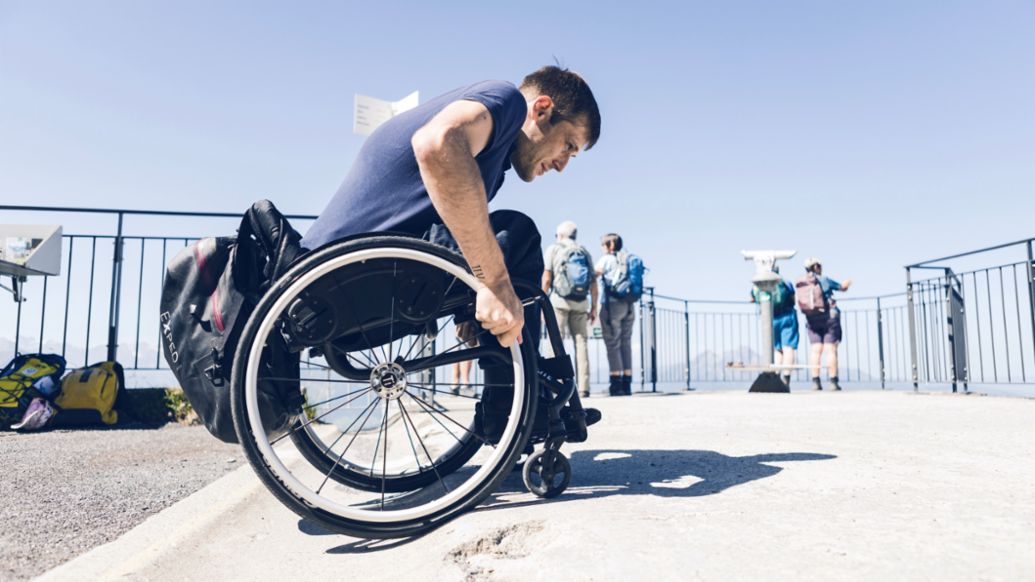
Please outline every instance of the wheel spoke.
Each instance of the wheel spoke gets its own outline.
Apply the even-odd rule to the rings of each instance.
[[[362,393],[365,390],[370,390],[369,385],[366,389],[349,392],[348,393],[332,397],[325,400],[313,403],[307,403],[307,406],[314,408],[321,405],[343,398],[346,398],[353,395]]]
[[[333,350],[343,355],[348,359],[351,358],[357,364],[360,369],[362,369],[369,365],[372,368],[377,367],[377,363],[371,356],[367,354],[367,351],[373,352],[373,350],[360,350],[356,352],[366,357],[367,363],[361,361],[350,352],[348,352],[331,342],[329,344]]]
[[[447,396],[470,399],[478,401],[482,399],[478,396],[472,395],[467,395],[450,391],[446,391],[440,390],[434,387],[430,387],[426,384],[413,382],[408,382],[407,386],[416,386],[419,390]],[[457,384],[456,386],[462,387],[469,385]]]
[[[346,446],[338,456],[334,463],[329,470],[320,486],[316,491],[318,495],[325,485],[333,472],[334,468],[340,464],[341,460],[354,442],[360,431],[358,429]],[[366,411],[366,417],[360,427],[364,426],[369,418],[372,414],[378,400],[374,399],[367,406],[345,430],[341,434],[340,438],[346,434]],[[331,452],[330,447],[327,451]]]
[[[387,479],[387,452],[389,444],[388,441],[388,421],[388,413],[390,409],[390,405],[388,400],[384,400],[385,411],[384,420],[384,448],[382,454],[382,475],[381,479],[382,483],[380,506],[380,510],[383,511],[384,507]]]
[[[393,362],[392,358],[393,354],[392,349],[394,342],[394,325],[395,297],[398,289],[397,270],[397,259],[393,263],[393,291],[390,296],[390,327],[388,347],[388,357],[387,362]]]
[[[446,493],[451,491],[440,474],[423,440],[420,436],[419,432],[408,412],[402,404],[402,399],[399,399],[400,407],[406,420],[408,421],[413,428],[413,431],[417,438],[425,454],[428,458],[430,466]],[[418,467],[420,466],[419,459],[418,461]]]
[[[293,428],[288,432],[278,437],[269,443],[272,446],[293,432],[310,425],[315,422],[336,411],[362,396],[364,393],[373,390],[370,388],[366,388],[354,393],[354,397],[336,406],[330,410],[312,419],[309,419],[298,426]]]
[[[434,356],[424,364],[426,370],[436,366],[434,364],[443,356],[448,353],[452,352],[458,348],[465,345],[472,340],[477,339],[489,332],[483,328],[483,329],[470,338],[463,340],[447,349],[439,353]]]
[[[406,420],[405,412],[401,400],[396,400],[399,407],[403,422],[403,426],[405,430],[407,437],[409,443],[415,459],[418,473],[423,473],[424,469],[417,453],[413,440],[409,425]]]
[[[373,478],[376,465],[376,459],[382,436],[386,429],[388,412],[389,408],[386,404],[382,421],[379,425],[378,437],[375,446],[373,457],[370,466],[369,476]]]
[[[453,276],[451,281],[444,292],[438,305],[432,313],[437,316],[454,285],[458,280],[456,276]],[[444,325],[440,326],[433,337],[429,338],[429,341],[434,342],[448,323],[454,319],[455,319],[455,313],[450,316],[450,318]],[[421,334],[417,334],[416,339],[411,344],[407,351],[406,356],[402,358],[404,361],[409,358],[414,347],[420,342]]]
[[[412,398],[437,422],[459,443],[463,442],[447,427],[434,415],[439,414],[475,438],[479,440],[484,444],[488,444],[494,448],[496,447],[480,435],[476,434],[468,428],[464,426],[448,415],[436,410],[424,400],[417,396],[409,392],[405,392],[406,395]]]
[[[278,382],[309,382],[332,383],[355,384],[369,384],[369,381],[365,381],[346,379],[332,379],[310,378],[296,377],[298,378],[280,377],[265,377],[261,379]]]

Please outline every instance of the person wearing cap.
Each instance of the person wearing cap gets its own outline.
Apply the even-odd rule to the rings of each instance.
[[[807,329],[810,341],[809,363],[814,390],[823,390],[820,377],[822,357],[826,356],[830,383],[833,390],[840,391],[838,372],[838,345],[842,338],[842,330],[839,310],[833,297],[833,293],[838,291],[843,292],[848,290],[852,283],[850,279],[839,282],[823,275],[823,267],[819,258],[811,257],[803,262],[807,274],[796,283],[800,297],[803,281],[814,281],[821,289],[825,304],[823,309],[812,311],[801,309],[806,317]]]
[[[577,226],[573,221],[567,220],[558,225],[556,232],[556,242],[547,248],[544,258],[545,267],[542,279],[542,290],[549,295],[561,332],[574,338],[577,378],[580,396],[589,397],[590,378],[588,352],[587,330],[596,320],[599,301],[599,292],[592,257],[587,249],[576,242],[577,234]],[[558,277],[567,275],[567,264],[571,250],[581,254],[584,262],[589,283],[588,288],[589,296],[577,295],[566,297],[557,289]],[[560,276],[561,270],[565,270],[565,274]]]

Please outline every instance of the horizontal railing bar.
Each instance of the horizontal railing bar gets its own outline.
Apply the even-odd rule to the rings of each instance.
[[[993,246],[957,254],[940,258],[927,260],[904,266],[908,269],[915,268],[924,268],[932,263],[949,260],[1001,249],[1013,246],[1026,244],[1035,240],[1035,238],[1029,238]]]
[[[1017,262],[1007,263],[987,267],[983,267],[967,271],[953,272],[952,274],[958,277],[960,276],[969,275],[986,271],[1025,265],[1027,261],[1015,261]],[[914,281],[914,284],[943,280],[945,277],[944,275],[940,277],[935,277]]]
[[[243,212],[206,212],[147,210],[100,208],[62,207],[7,205],[0,205],[0,210],[60,212],[87,213],[137,215],[166,216],[199,217],[234,218],[239,218],[243,216]],[[285,217],[291,219],[316,219],[317,215],[286,214]]]

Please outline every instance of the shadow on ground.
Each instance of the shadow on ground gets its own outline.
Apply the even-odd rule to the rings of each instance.
[[[549,502],[575,501],[587,498],[617,495],[652,495],[660,497],[690,497],[717,494],[729,488],[775,475],[785,469],[769,463],[827,460],[834,459],[836,455],[815,453],[773,453],[737,457],[706,450],[584,450],[574,452],[571,458],[573,480],[567,491]],[[542,500],[509,502],[502,498],[526,491],[518,472],[505,479],[498,491],[476,511],[510,508],[545,502]]]
[[[504,480],[498,491],[474,511],[487,511],[509,509],[538,504],[565,502],[617,495],[652,495],[660,497],[691,497],[717,494],[729,488],[776,475],[785,469],[769,463],[778,463],[835,459],[836,455],[816,453],[773,453],[736,457],[705,450],[585,450],[574,452],[571,458],[573,479],[570,488],[559,497],[549,500],[538,499],[507,502],[506,497],[527,492],[518,469]],[[326,553],[341,554],[367,553],[390,549],[414,541],[420,537],[391,540],[360,540],[328,549]],[[338,535],[317,524],[303,519],[298,522],[299,531],[308,535]]]

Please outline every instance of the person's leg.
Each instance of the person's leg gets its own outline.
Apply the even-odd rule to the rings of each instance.
[[[521,282],[538,289],[544,268],[541,235],[531,218],[517,211],[502,210],[490,213],[490,222],[504,257],[504,261],[519,297],[529,296],[517,284]],[[513,368],[509,365],[502,365],[490,358],[483,358],[479,363],[484,370],[484,379],[486,386],[481,401],[476,404],[476,425],[480,423],[483,434],[492,442],[498,441],[506,422],[513,399]],[[422,238],[461,254],[459,247],[449,230],[442,224],[431,225]],[[525,308],[525,328],[529,333],[537,353],[540,340],[540,313],[536,302]],[[494,339],[485,340],[487,334],[482,334],[478,337],[491,345],[498,345]]]
[[[569,311],[568,322],[570,331],[574,340],[578,386],[581,396],[589,397],[589,378],[590,374],[589,365],[587,334],[588,312],[579,309]]]
[[[821,320],[814,318],[807,319],[807,327],[810,343],[809,366],[814,390],[822,390],[822,386],[820,378],[821,360],[823,349],[823,334],[825,327]]]
[[[828,368],[828,374],[833,390],[842,390],[839,384],[838,369],[838,343],[823,343],[823,351],[826,357]]]
[[[793,311],[785,316],[785,320],[781,335],[782,357],[782,364],[786,366],[794,366],[796,358],[796,352],[799,342],[797,315]],[[785,369],[782,375],[782,379],[789,388],[793,369]]]
[[[472,367],[472,361],[466,360],[459,363],[459,373],[460,379],[459,383],[465,386],[470,385],[470,374]]]
[[[620,321],[612,317],[612,311],[611,301],[603,305],[599,315],[603,340],[605,345],[610,375],[609,394],[614,397],[620,392],[622,375],[622,363],[620,351]]]
[[[621,338],[620,348],[622,360],[622,392],[626,395],[631,395],[632,371],[633,362],[632,355],[631,338],[635,321],[635,304],[626,302],[625,304],[625,312],[621,320],[621,326],[620,330]]]
[[[823,343],[813,343],[810,347],[810,355],[809,362],[811,375],[815,389],[820,390],[822,389],[820,378],[821,359],[823,351]]]
[[[838,347],[842,336],[842,332],[839,317],[834,316],[829,319],[831,320],[824,338],[824,351],[827,355],[828,370],[829,378],[834,390],[842,390],[839,384],[838,371]]]

